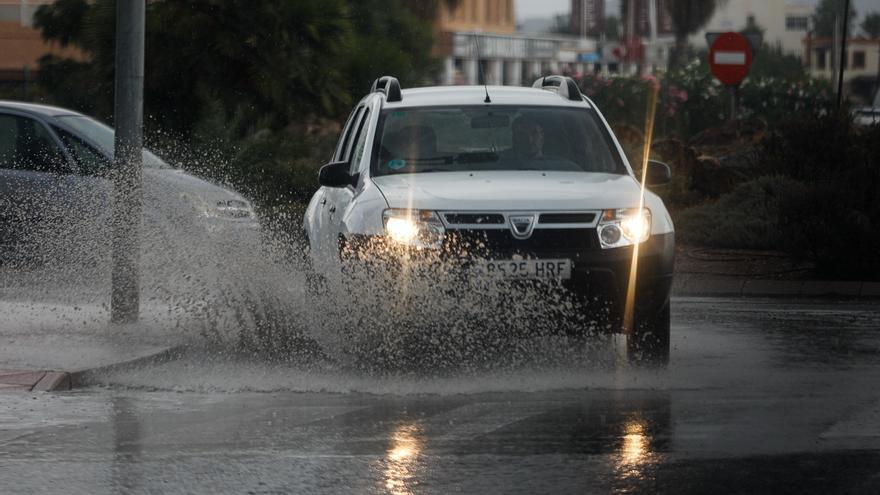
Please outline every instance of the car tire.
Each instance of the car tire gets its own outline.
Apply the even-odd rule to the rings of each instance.
[[[670,338],[671,320],[670,303],[667,301],[663,308],[654,314],[646,315],[642,318],[638,318],[635,327],[627,340],[627,348],[629,359],[634,362],[662,366],[668,364],[670,356]]]

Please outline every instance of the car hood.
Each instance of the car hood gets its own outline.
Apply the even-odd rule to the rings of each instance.
[[[389,175],[372,178],[392,208],[410,208],[436,210],[586,210],[633,207],[639,204],[640,188],[638,182],[629,175],[575,172],[506,171],[502,172],[445,172]]]
[[[235,200],[246,201],[246,199],[236,192],[230,189],[215,184],[178,169],[162,169],[144,168],[145,181],[160,187],[166,191],[197,202],[210,202],[215,205],[218,200]]]

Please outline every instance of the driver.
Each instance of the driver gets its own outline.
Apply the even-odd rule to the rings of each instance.
[[[544,155],[543,151],[544,145],[544,128],[536,121],[527,115],[521,115],[515,119],[512,125],[512,149],[515,155],[520,158],[529,159],[542,158]]]

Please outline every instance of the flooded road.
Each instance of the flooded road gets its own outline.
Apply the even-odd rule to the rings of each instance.
[[[366,375],[336,368],[274,364],[241,358],[191,353],[180,360],[102,376],[94,387],[65,394],[7,394],[0,396],[0,484],[4,493],[443,493],[702,492],[879,493],[880,485],[880,309],[876,304],[764,300],[676,299],[673,308],[673,358],[667,370],[634,369],[616,365],[565,362],[485,373],[401,374]]]

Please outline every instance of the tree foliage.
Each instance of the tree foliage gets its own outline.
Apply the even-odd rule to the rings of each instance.
[[[816,8],[813,18],[815,35],[822,37],[832,37],[834,34],[835,24],[839,18],[842,23],[844,15],[845,0],[821,0]],[[857,13],[852,1],[850,1],[850,8],[848,30],[847,30],[850,35],[854,34],[852,29]]]
[[[748,77],[752,79],[777,78],[790,81],[807,80],[807,75],[800,57],[784,51],[780,45],[772,45],[766,44],[754,55],[752,66],[750,67]]]
[[[165,0],[148,4],[145,40],[145,114],[160,118],[165,129],[186,133],[200,117],[206,100],[218,100],[227,113],[242,112],[268,121],[271,126],[278,127],[299,113],[330,113],[347,100],[340,68],[328,62],[344,55],[350,27],[346,21],[348,10],[343,0],[306,0],[283,2],[252,2],[245,0]],[[87,54],[88,60],[77,67],[92,81],[93,106],[87,109],[103,117],[112,115],[113,81],[115,62],[115,0],[65,0],[41,7],[34,18],[45,38],[77,45]],[[79,91],[65,91],[64,80],[41,76],[40,82],[61,99],[59,103],[77,106]],[[63,66],[70,77],[79,77],[71,62],[49,57],[41,60],[41,74],[56,75]],[[78,22],[70,22],[69,10],[80,14]]]
[[[876,12],[873,12],[866,15],[861,25],[861,27],[865,34],[872,38],[880,38],[880,13]]]
[[[442,2],[454,8],[460,0],[158,0],[147,2],[145,44],[144,116],[146,142],[168,159],[202,175],[231,184],[263,205],[302,200],[315,188],[316,169],[330,156],[338,129],[337,120],[368,90],[373,79],[384,74],[396,75],[405,86],[427,81],[437,67],[431,56],[432,38],[431,22]],[[60,0],[38,8],[34,21],[46,40],[79,48],[86,57],[78,59],[42,58],[38,75],[39,92],[50,102],[112,121],[115,60],[115,0]]]
[[[669,0],[665,4],[672,20],[675,39],[675,49],[670,61],[670,68],[680,67],[687,61],[687,38],[701,29],[710,20],[716,9],[723,0]]]
[[[381,0],[350,0],[350,17],[353,27],[348,56],[344,67],[347,90],[358,98],[367,91],[375,78],[387,74],[396,75],[403,86],[423,84],[436,68],[430,53],[433,43],[432,31],[427,26],[430,18],[426,12],[436,12],[438,1],[428,2],[402,2],[410,8],[401,8],[401,2]],[[393,7],[398,2],[398,8]]]
[[[766,31],[767,30],[758,24],[753,16],[749,16],[747,20],[746,26],[739,32],[744,35],[759,35],[763,38]]]
[[[145,70],[145,115],[157,120],[165,131],[187,136],[209,112],[222,112],[226,119],[238,127],[237,134],[243,136],[257,128],[279,129],[306,116],[337,116],[369,88],[369,83],[377,76],[387,73],[398,75],[403,81],[422,82],[434,68],[430,54],[432,41],[427,19],[431,8],[435,13],[440,1],[416,2],[405,0],[294,0],[272,1],[236,0],[161,0],[147,3]],[[115,0],[61,0],[39,8],[34,21],[45,39],[79,47],[87,56],[86,61],[63,60],[52,56],[41,59],[40,82],[57,103],[108,118],[112,116],[115,45]]]

